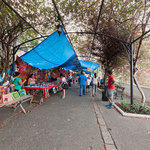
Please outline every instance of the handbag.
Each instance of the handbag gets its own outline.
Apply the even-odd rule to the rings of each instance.
[[[62,86],[63,89],[68,89],[68,85],[65,83],[63,83]]]
[[[93,86],[93,80],[91,80],[90,85],[91,86]]]

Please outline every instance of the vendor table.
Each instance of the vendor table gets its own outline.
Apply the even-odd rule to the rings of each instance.
[[[47,98],[47,92],[54,87],[59,87],[60,85],[59,83],[58,85],[46,86],[35,86],[37,85],[33,86],[25,86],[24,88],[26,91],[27,92],[30,90],[42,90],[43,92],[44,98]]]

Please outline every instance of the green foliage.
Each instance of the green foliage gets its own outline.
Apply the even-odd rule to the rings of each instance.
[[[127,106],[126,100],[121,100],[121,102],[120,103],[123,108],[126,108]]]
[[[136,0],[127,0],[123,2],[122,0],[114,0],[112,1],[105,1],[100,18],[98,26],[98,32],[110,35],[128,42],[137,37],[136,32],[141,32],[141,26],[138,26],[139,21],[141,24],[140,16],[143,12],[143,10],[148,10],[148,5],[144,8],[145,3],[141,0],[134,2]],[[91,50],[91,41],[93,41],[93,35],[85,35],[82,37],[78,35],[70,36],[77,49],[84,54],[88,54],[88,56],[96,56],[97,61],[102,63],[107,66],[114,68],[122,66],[127,63],[127,55],[124,46],[119,42],[115,40],[102,36],[96,36],[96,39],[94,43],[94,51]],[[64,24],[66,28],[71,26],[73,30],[80,31],[89,31],[94,32],[96,25],[97,20],[101,1],[95,0],[55,0],[58,9],[62,18]],[[43,35],[48,35],[52,33],[56,28],[56,24],[58,24],[58,20],[56,11],[51,1],[41,0],[8,0],[7,2],[28,22],[37,30]],[[16,44],[24,42],[35,37],[39,36],[30,26],[19,17],[11,10],[1,1],[0,4],[0,40],[4,40],[11,45],[16,46]],[[25,46],[32,46],[40,42],[39,41],[33,41]],[[10,49],[10,56],[12,53],[12,49]],[[4,46],[8,48],[8,44]],[[5,58],[8,56],[4,56]],[[7,60],[11,62],[11,60]]]
[[[55,17],[52,16],[56,16],[56,12],[53,8],[48,6],[49,5],[45,5],[44,0],[42,3],[40,0],[34,1],[36,0],[7,0],[8,4],[17,12],[19,13],[21,17],[20,17],[15,13],[2,1],[0,1],[0,61],[4,63],[2,63],[2,68],[5,73],[6,73],[5,80],[7,79],[7,71],[9,67],[10,63],[11,65],[13,61],[13,51],[16,51],[18,47],[15,47],[18,45],[36,37],[39,36],[31,27],[32,26],[42,34],[45,35],[45,33],[51,34],[50,33],[55,30],[56,21]],[[29,46],[31,47],[36,45],[40,42],[39,41],[35,40],[37,41],[32,41],[29,43],[25,43],[27,44],[22,46],[24,47]],[[26,22],[21,18],[23,18],[28,22]],[[30,22],[31,26],[28,24]]]
[[[142,114],[146,114],[150,115],[150,107],[145,105],[143,105],[140,103],[136,103],[132,105],[128,104],[124,99],[123,102],[122,100],[120,104],[124,111],[132,113]]]

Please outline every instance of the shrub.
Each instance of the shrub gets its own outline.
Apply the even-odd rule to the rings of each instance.
[[[127,100],[122,100],[120,103],[121,107],[125,110],[124,111],[132,113],[145,114],[149,114],[150,116],[150,107],[145,105],[141,105],[141,103],[136,103],[132,105],[129,104],[125,101]]]

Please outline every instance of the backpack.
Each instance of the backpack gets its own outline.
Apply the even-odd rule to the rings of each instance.
[[[90,86],[93,86],[93,76],[92,79],[90,83]]]

